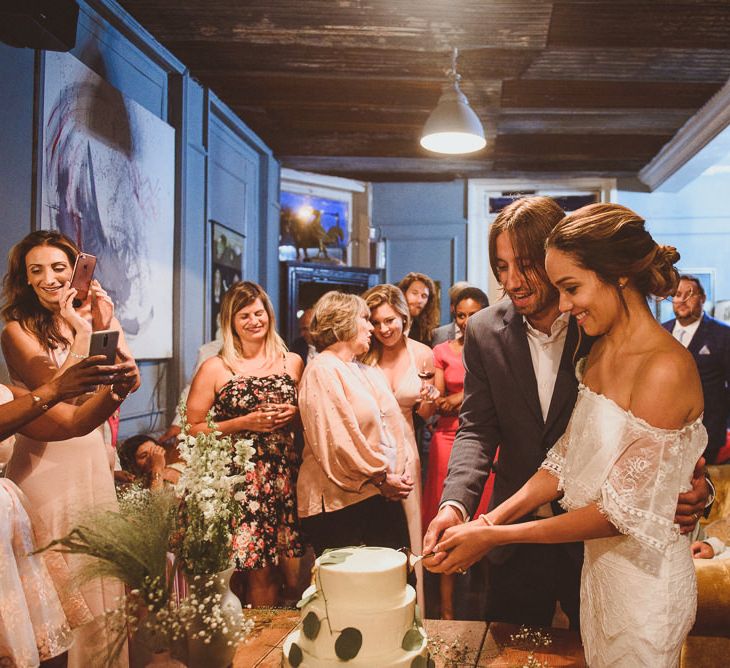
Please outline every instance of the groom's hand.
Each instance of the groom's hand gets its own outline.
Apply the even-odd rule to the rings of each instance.
[[[424,537],[423,554],[431,554],[443,533],[448,528],[459,525],[463,523],[463,519],[458,509],[454,506],[446,504],[441,508],[435,518],[431,521]],[[424,562],[424,566],[428,567],[437,565],[447,556],[446,553],[438,553]]]
[[[710,494],[710,490],[705,473],[705,458],[700,458],[697,463],[694,470],[692,480],[692,489],[684,493],[679,495],[677,508],[674,522],[680,525],[680,533],[685,534],[692,533],[699,519],[703,514]]]

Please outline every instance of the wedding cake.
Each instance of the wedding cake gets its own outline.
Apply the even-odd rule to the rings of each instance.
[[[407,572],[406,554],[387,548],[367,547],[349,547],[326,551],[315,563],[313,583],[304,593],[298,606],[301,610],[302,623],[284,642],[282,665],[286,668],[324,668],[332,666],[395,668],[429,668],[434,665],[428,654],[426,634],[419,616],[415,600],[415,590],[406,582]]]

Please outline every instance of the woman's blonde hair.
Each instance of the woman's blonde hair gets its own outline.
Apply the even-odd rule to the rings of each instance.
[[[403,336],[408,336],[411,324],[411,318],[409,308],[403,293],[399,288],[391,284],[380,284],[369,289],[362,295],[371,313],[384,304],[391,306],[397,315],[401,317],[403,324]],[[379,361],[382,354],[382,345],[375,336],[372,336],[370,348],[363,358],[363,362],[367,364],[375,364]]]
[[[350,340],[356,336],[358,327],[356,320],[358,316],[363,315],[369,318],[369,309],[363,298],[357,295],[333,291],[324,294],[315,304],[309,330],[316,349],[320,352],[337,342]]]
[[[547,238],[546,247],[555,249],[570,255],[581,267],[595,272],[602,281],[616,289],[623,304],[625,304],[619,285],[619,279],[625,277],[645,297],[649,296],[664,297],[674,294],[679,281],[679,274],[674,265],[681,258],[675,247],[657,244],[645,227],[645,220],[631,210],[621,205],[609,203],[599,203],[583,207],[563,218]]]
[[[270,299],[265,291],[258,284],[248,281],[242,281],[233,284],[226,292],[221,300],[220,323],[223,343],[220,355],[229,366],[234,366],[236,362],[243,357],[241,342],[234,329],[234,317],[243,308],[253,303],[256,299],[260,299],[268,317],[268,329],[266,335],[264,349],[265,357],[270,361],[282,356],[288,351],[284,342],[276,330],[276,319]]]
[[[398,286],[404,295],[412,283],[418,281],[424,284],[427,288],[429,292],[428,300],[421,313],[412,320],[410,331],[411,338],[429,345],[431,344],[433,330],[440,325],[440,296],[437,291],[434,281],[428,276],[424,274],[416,272],[410,272],[400,280]]]

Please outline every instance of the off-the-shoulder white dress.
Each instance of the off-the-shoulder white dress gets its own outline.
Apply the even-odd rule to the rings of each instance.
[[[690,489],[693,470],[706,445],[707,436],[700,419],[677,430],[668,430],[655,427],[622,408],[611,400],[581,385],[574,411],[566,431],[549,452],[542,467],[556,475],[564,495],[559,503],[569,511],[595,503],[608,520],[622,533],[618,536],[585,541],[584,560],[581,584],[581,631],[587,663],[592,668],[604,666],[635,668],[641,666],[661,667],[678,665],[682,644],[694,621],[697,597],[696,581],[688,536],[682,536],[673,521],[679,493]]]

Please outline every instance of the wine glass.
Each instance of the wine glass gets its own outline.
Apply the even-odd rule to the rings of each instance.
[[[267,389],[260,395],[258,409],[269,414],[274,414],[280,411],[280,404],[284,403],[282,392],[277,389]]]
[[[421,387],[422,391],[432,385],[432,380],[435,375],[435,370],[432,361],[424,359],[421,363],[418,373],[418,377],[421,379]],[[425,401],[432,402],[431,398]]]

